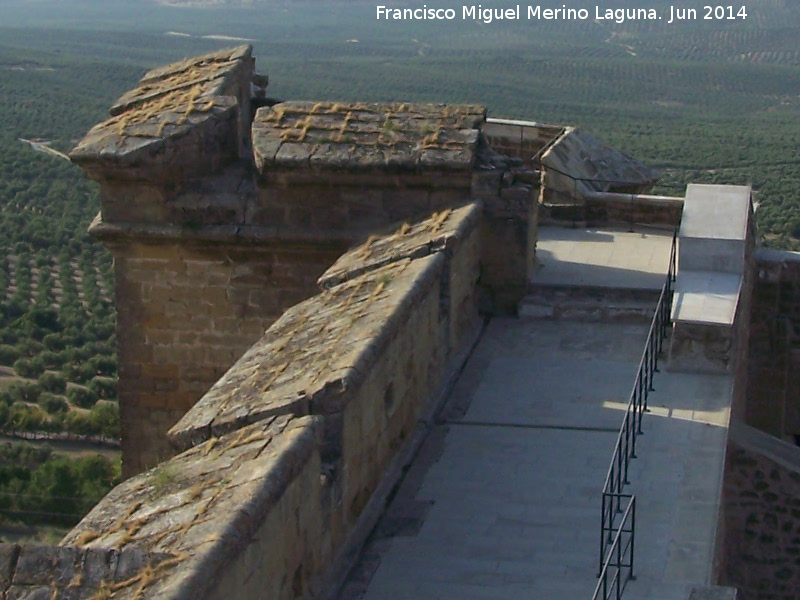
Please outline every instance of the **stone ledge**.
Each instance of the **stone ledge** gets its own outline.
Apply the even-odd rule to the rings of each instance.
[[[259,109],[252,125],[253,146],[257,170],[264,176],[275,170],[356,171],[417,171],[432,170],[455,171],[472,169],[478,136],[478,126],[485,118],[485,107],[476,105],[457,105],[406,103],[303,102],[294,101]]]
[[[674,322],[726,327],[732,327],[735,318],[743,281],[742,275],[705,271],[680,270],[675,285],[675,296],[673,301],[671,319]]]
[[[406,222],[389,235],[372,236],[364,243],[342,255],[317,281],[321,288],[328,289],[391,263],[407,259],[416,259],[438,252],[453,253],[460,241],[479,225],[482,207],[481,202],[474,202],[459,208],[446,210],[434,215],[429,219],[410,225]]]
[[[184,227],[177,225],[153,224],[133,222],[120,222],[108,223],[98,214],[89,226],[89,234],[103,242],[112,243],[118,239],[126,243],[132,240],[173,243],[179,240],[193,241],[202,244],[213,243],[267,246],[275,245],[285,249],[289,243],[300,247],[306,244],[320,244],[332,246],[351,244],[358,239],[363,239],[363,233],[359,231],[318,232],[279,226],[270,227],[232,224],[204,226],[200,228]]]

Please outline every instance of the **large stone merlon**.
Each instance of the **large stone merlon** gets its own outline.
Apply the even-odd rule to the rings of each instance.
[[[259,192],[249,204],[244,220],[247,225],[273,224],[286,229],[308,229],[357,242],[397,221],[416,221],[442,209],[469,203],[471,177],[479,135],[478,128],[485,115],[485,107],[472,105],[383,103],[285,102],[274,106],[259,108],[253,123],[253,144]]]
[[[126,181],[165,187],[175,186],[188,179],[207,175],[238,159],[250,157],[251,86],[254,76],[254,62],[249,45],[185,60],[151,71],[142,78],[138,87],[122,96],[111,109],[111,118],[93,127],[70,154],[71,159],[82,168],[89,177],[101,181]],[[104,199],[113,191],[103,189]]]
[[[674,325],[670,346],[670,369],[701,372],[734,372],[746,355],[752,275],[751,255],[754,243],[751,194],[749,186],[688,185],[679,236],[678,255],[678,270],[671,318]],[[735,402],[734,412],[744,409],[741,402]],[[736,385],[744,386],[743,380]]]

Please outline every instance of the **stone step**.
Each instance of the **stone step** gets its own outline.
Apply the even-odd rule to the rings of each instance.
[[[519,306],[518,313],[521,318],[565,320],[589,322],[617,322],[650,323],[661,291],[646,289],[628,289],[585,286],[551,285],[532,284]]]

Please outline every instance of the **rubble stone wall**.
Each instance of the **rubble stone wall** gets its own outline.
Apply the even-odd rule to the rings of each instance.
[[[739,433],[732,428],[727,451],[724,487],[724,526],[726,531],[722,572],[720,583],[738,588],[741,600],[758,600],[762,599],[785,600],[796,598],[800,582],[800,449],[745,426]]]

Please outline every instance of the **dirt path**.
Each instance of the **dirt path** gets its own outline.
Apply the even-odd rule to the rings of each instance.
[[[12,436],[0,434],[0,442],[25,442],[34,445],[38,447],[45,446],[52,448],[55,453],[73,458],[80,458],[100,454],[112,460],[114,460],[120,456],[120,450],[102,444],[73,440],[44,439],[30,440]]]

